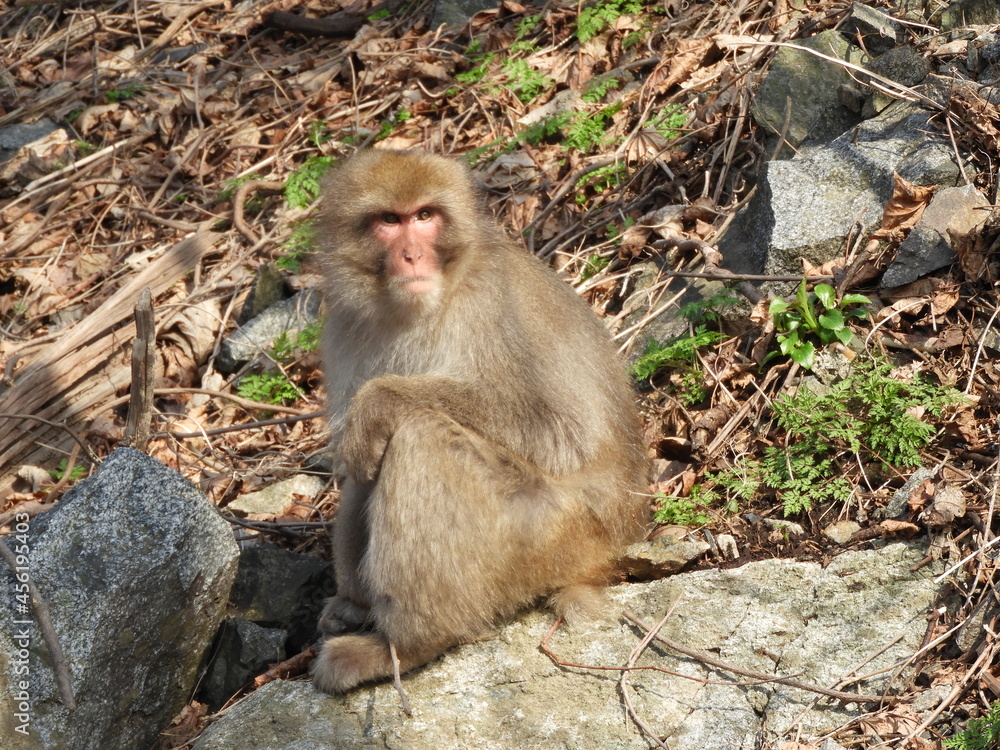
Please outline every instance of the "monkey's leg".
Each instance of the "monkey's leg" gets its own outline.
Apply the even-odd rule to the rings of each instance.
[[[362,682],[388,677],[393,672],[387,643],[394,643],[404,671],[428,662],[448,648],[483,633],[499,616],[507,615],[533,602],[537,597],[565,585],[558,582],[562,565],[557,546],[563,546],[564,515],[577,513],[580,508],[568,508],[559,492],[528,462],[463,427],[441,412],[419,409],[403,420],[387,446],[377,482],[368,500],[369,543],[360,568],[372,605],[373,634],[329,638],[313,668],[316,685],[324,690],[345,691]]]
[[[322,634],[328,637],[359,629],[368,619],[371,604],[360,580],[360,563],[367,547],[368,527],[364,508],[372,488],[359,485],[351,480],[347,480],[342,488],[341,499],[334,525],[333,538],[334,571],[337,588],[336,595],[327,600],[318,626]]]

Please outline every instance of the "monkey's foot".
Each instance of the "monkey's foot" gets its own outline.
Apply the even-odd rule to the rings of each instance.
[[[339,636],[345,633],[360,630],[370,621],[370,610],[345,597],[334,596],[327,599],[325,606],[318,623],[318,628],[325,637]]]
[[[313,664],[312,671],[313,682],[316,688],[327,693],[344,693],[361,683],[390,676],[393,670],[387,641],[379,634],[374,633],[361,635],[346,635],[329,639],[323,644],[321,652]]]

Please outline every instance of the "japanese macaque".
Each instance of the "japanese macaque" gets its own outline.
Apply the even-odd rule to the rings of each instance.
[[[622,546],[643,538],[647,525],[646,459],[630,385],[602,324],[583,301],[538,260],[510,242],[488,214],[466,168],[446,158],[416,153],[366,150],[350,159],[328,179],[318,230],[326,278],[327,322],[323,345],[333,438],[347,473],[333,535],[337,595],[328,601],[319,625],[326,639],[312,670],[316,687],[335,694],[394,673],[389,644],[395,647],[402,672],[428,662],[450,647],[484,634],[496,621],[546,596],[556,612],[568,618],[597,611]]]

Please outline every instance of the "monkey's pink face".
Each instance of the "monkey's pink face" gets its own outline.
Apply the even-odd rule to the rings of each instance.
[[[407,212],[383,212],[372,220],[371,230],[374,236],[386,250],[386,271],[390,285],[417,297],[422,297],[438,290],[441,279],[441,258],[436,248],[443,223],[443,216],[435,208],[423,207]]]

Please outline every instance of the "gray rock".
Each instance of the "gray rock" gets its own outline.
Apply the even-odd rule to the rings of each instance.
[[[288,296],[285,282],[276,264],[272,262],[262,263],[256,273],[249,293],[239,315],[239,323],[244,326],[251,320],[262,314],[268,309]]]
[[[982,25],[987,26],[1000,23],[1000,5],[994,0],[951,0],[942,12],[940,21],[941,29],[945,31],[961,27],[973,25]]]
[[[898,101],[877,116],[829,143],[802,147],[800,157],[768,163],[762,173],[756,194],[739,213],[720,243],[725,267],[738,273],[801,274],[803,257],[815,266],[841,255],[845,240],[859,219],[869,231],[879,225],[884,203],[891,197],[894,173],[915,184],[956,185],[960,174],[949,143],[930,125],[930,113],[910,103]]]
[[[838,86],[850,83],[852,79],[842,67],[802,50],[780,47],[766,77],[759,87],[751,103],[751,113],[757,122],[772,133],[780,133],[783,129],[787,111],[790,117],[786,138],[791,145],[797,146],[807,140],[828,140],[841,134],[859,122],[860,118],[841,104],[837,94]],[[857,65],[863,64],[866,59],[858,48],[851,45],[837,31],[824,31],[814,37],[795,42],[827,56],[837,57]],[[817,80],[822,80],[824,85],[816,85]]]
[[[35,624],[21,625],[31,617],[14,613],[14,606],[0,607],[0,738],[18,737],[15,698],[19,680],[28,680],[30,734],[17,747],[26,749],[129,750],[149,747],[189,698],[202,657],[218,626],[236,570],[237,550],[231,530],[203,495],[177,473],[138,451],[119,447],[103,463],[95,475],[74,487],[53,509],[33,520],[27,544],[31,578],[47,601],[70,672],[77,708],[68,711],[60,701],[48,652]],[[23,628],[28,630],[27,662],[24,666],[12,636]],[[0,590],[11,591],[12,576],[5,566],[0,572]]]
[[[634,544],[627,548],[621,564],[630,577],[641,580],[652,580],[676,573],[710,550],[710,545],[703,541],[682,541],[667,534],[653,541]]]
[[[876,74],[905,86],[912,87],[922,82],[931,71],[931,63],[910,46],[900,46],[887,51],[867,64],[865,68]],[[862,109],[862,116],[869,118],[882,111],[897,100],[877,89],[870,88],[868,97]],[[859,76],[860,80],[865,81],[865,76]]]
[[[39,139],[43,138],[54,131],[60,126],[46,116],[32,123],[21,123],[0,127],[0,163],[6,161],[17,153],[20,148]]]
[[[332,569],[330,563],[317,557],[288,551],[269,544],[255,544],[241,552],[238,572],[230,596],[230,614],[270,627],[279,627],[289,632],[288,653],[296,653],[316,638],[316,624],[325,599],[334,593]]]
[[[306,290],[295,295],[289,299],[278,302],[240,328],[221,344],[215,367],[222,372],[233,372],[241,365],[259,356],[262,352],[273,348],[275,340],[285,332],[290,336],[301,331],[311,324],[318,321],[321,296],[316,290]]]
[[[848,543],[854,534],[861,529],[859,524],[850,520],[845,520],[832,523],[822,531],[832,541],[837,544],[843,545]]]
[[[284,660],[287,632],[277,628],[264,628],[241,618],[227,618],[220,629],[211,652],[211,657],[198,698],[207,704],[211,712],[217,711],[255,677],[265,671],[269,665]]]
[[[910,233],[902,243],[893,261],[882,277],[882,287],[894,287],[907,284],[922,276],[949,265],[956,260],[955,239],[969,232],[989,218],[990,203],[973,184],[962,187],[948,188],[937,192]]]
[[[885,508],[876,511],[876,517],[882,519],[898,519],[904,516],[908,511],[908,501],[914,489],[925,480],[934,478],[936,473],[933,469],[917,468],[901,488],[894,493],[892,498]]]
[[[317,477],[304,474],[299,474],[270,485],[261,490],[240,496],[226,506],[227,510],[246,514],[259,513],[281,515],[287,511],[295,501],[295,495],[305,496],[306,501],[314,499],[323,488],[324,482]]]
[[[894,47],[903,38],[903,26],[893,18],[878,10],[858,2],[854,2],[844,24],[844,29],[852,39],[860,35],[862,47],[873,55],[879,55]]]
[[[436,0],[432,12],[431,27],[436,28],[442,24],[451,25],[460,25],[464,24],[480,11],[498,7],[498,0]]]
[[[196,750],[230,750],[252,736],[259,750],[378,748],[417,750],[551,748],[582,750],[638,750],[650,747],[626,715],[619,690],[627,690],[638,716],[673,747],[703,750],[746,750],[766,745],[794,725],[802,743],[862,713],[863,706],[821,703],[810,706],[816,695],[776,684],[737,685],[741,678],[711,669],[659,646],[647,649],[638,661],[724,684],[708,684],[654,671],[634,671],[623,689],[616,674],[555,665],[538,647],[552,623],[551,615],[534,611],[503,627],[498,638],[465,645],[402,679],[415,715],[407,719],[391,684],[368,685],[339,698],[319,694],[307,683],[275,682],[257,691],[209,727],[195,745]],[[676,604],[662,631],[667,636],[741,666],[777,674],[799,674],[799,679],[821,685],[831,685],[887,643],[892,644],[865,666],[873,674],[919,649],[926,625],[925,616],[939,588],[933,580],[938,563],[914,573],[909,568],[924,555],[920,546],[896,544],[877,550],[840,555],[827,566],[784,560],[762,561],[731,570],[698,571],[651,583],[616,587],[611,594],[618,604],[654,625]],[[563,660],[581,665],[625,665],[642,634],[621,620],[555,632],[548,646]],[[877,694],[891,686],[888,672],[861,684],[861,691]]]

